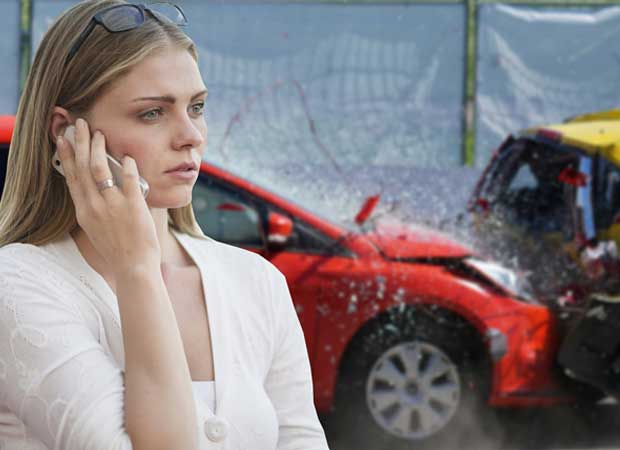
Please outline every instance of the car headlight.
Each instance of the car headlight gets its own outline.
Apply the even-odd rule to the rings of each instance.
[[[532,289],[526,277],[495,262],[481,260],[474,258],[467,258],[463,261],[469,266],[477,271],[511,294],[530,302],[535,302]]]

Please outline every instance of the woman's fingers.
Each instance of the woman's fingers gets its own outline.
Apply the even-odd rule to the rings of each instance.
[[[56,143],[59,157],[61,162],[67,185],[77,210],[77,205],[83,200],[84,196],[83,189],[78,179],[76,166],[75,165],[74,151],[71,145],[66,138],[59,136]]]
[[[128,155],[125,155],[122,161],[122,166],[123,188],[125,195],[129,196],[129,197],[137,195],[141,196],[141,192],[139,184],[139,174],[136,163],[134,159]]]
[[[113,178],[108,162],[107,157],[105,141],[105,136],[97,130],[93,135],[91,143],[91,153],[90,170],[96,186],[100,183]],[[110,198],[118,194],[118,187],[114,186],[101,190],[97,186],[97,188],[104,198]]]
[[[90,197],[97,192],[96,182],[91,174],[91,139],[89,127],[85,120],[80,118],[76,120],[75,141],[75,146],[74,150],[75,156],[75,163],[78,179],[83,187],[84,193]]]

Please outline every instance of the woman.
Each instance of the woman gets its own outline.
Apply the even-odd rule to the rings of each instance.
[[[202,112],[207,92],[200,76],[195,45],[179,28],[185,20],[178,6],[130,6],[119,0],[88,0],[70,8],[52,25],[39,47],[20,102],[9,158],[6,185],[0,208],[0,447],[4,449],[288,449],[327,449],[327,444],[313,404],[310,369],[303,336],[283,275],[261,257],[203,236],[191,210],[191,196],[208,133]],[[122,162],[122,188],[115,184],[106,160],[105,151]],[[57,149],[65,177],[52,168],[52,156]],[[138,172],[151,188],[145,200],[138,185]],[[75,148],[63,135],[70,125],[75,126]]]

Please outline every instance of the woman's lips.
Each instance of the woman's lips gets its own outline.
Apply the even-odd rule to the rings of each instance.
[[[169,170],[167,172],[177,171],[188,170],[197,170],[197,166],[196,165],[193,161],[188,161],[190,162],[184,162]]]
[[[167,174],[175,178],[183,180],[192,180],[196,177],[197,173],[197,170],[191,169],[189,170],[179,170],[166,172],[166,175]]]

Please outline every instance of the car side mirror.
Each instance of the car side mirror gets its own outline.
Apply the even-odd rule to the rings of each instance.
[[[293,223],[291,219],[284,215],[274,212],[269,212],[268,216],[267,233],[267,241],[270,246],[276,246],[280,247],[286,245],[292,235],[293,227]]]

